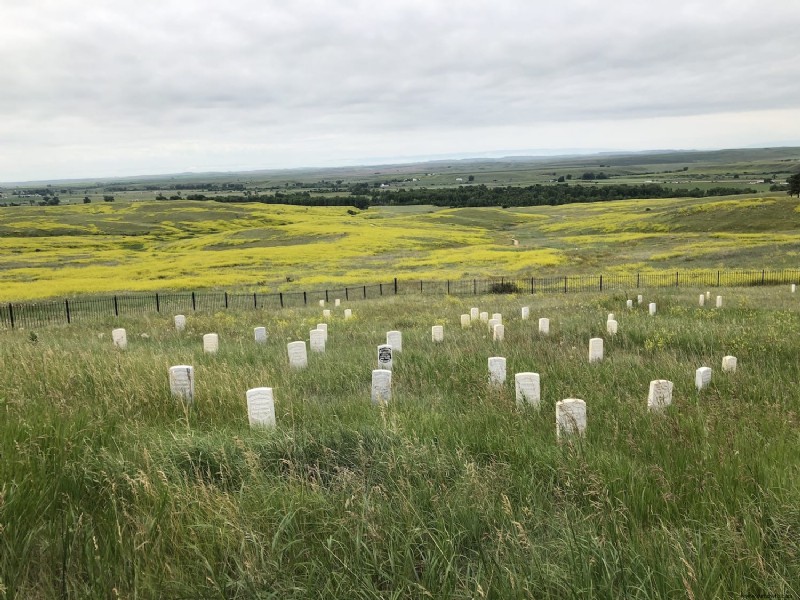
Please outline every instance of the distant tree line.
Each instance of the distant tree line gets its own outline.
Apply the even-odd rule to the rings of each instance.
[[[706,189],[672,189],[656,184],[631,185],[627,184],[609,185],[561,185],[555,186],[539,184],[525,187],[487,187],[483,185],[453,188],[400,190],[391,192],[374,192],[369,196],[371,205],[403,205],[426,204],[451,207],[517,206],[557,205],[581,202],[596,202],[631,199],[646,199],[684,197],[698,198],[716,196],[755,193],[754,189],[718,187]]]

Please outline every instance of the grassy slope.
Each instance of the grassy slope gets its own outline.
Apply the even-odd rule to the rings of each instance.
[[[629,201],[515,209],[372,208],[356,215],[347,214],[347,208],[312,208],[259,205],[224,205],[208,202],[121,202],[48,208],[22,207],[4,210],[0,231],[0,302],[87,293],[245,286],[263,291],[386,280],[392,277],[438,279],[507,274],[589,273],[657,269],[795,267],[800,246],[800,216],[795,199],[779,195],[770,197]],[[520,247],[512,247],[512,238],[520,240]]]
[[[598,295],[424,300],[408,297],[354,304],[356,319],[345,323],[335,311],[326,355],[310,357],[310,370],[290,373],[286,365],[285,342],[304,338],[320,317],[317,309],[206,315],[191,318],[185,334],[175,334],[168,317],[0,334],[0,368],[0,532],[0,597],[339,598],[416,597],[455,598],[718,598],[761,593],[795,598],[800,592],[800,402],[795,340],[785,333],[800,328],[797,300],[784,289],[724,290],[725,310],[696,309],[696,293],[665,291],[644,300],[658,302],[659,315],[650,318],[642,307],[626,312],[623,297]],[[515,410],[512,385],[496,393],[486,388],[486,359],[494,354],[508,357],[508,374],[532,370],[542,374],[542,410]],[[393,403],[382,410],[369,405],[369,382],[377,343],[394,327],[404,332],[404,352],[396,360]],[[554,402],[567,397],[586,399],[590,428],[584,441],[558,446],[554,430]],[[261,385],[274,386],[279,427],[274,433],[248,429],[244,403],[245,389]],[[168,396],[167,367],[182,363],[196,365],[197,406],[187,411]],[[462,332],[457,318],[473,304],[505,314],[506,342],[493,344],[482,324]],[[675,406],[662,417],[649,417],[644,407],[649,381],[660,377],[675,381]],[[693,387],[694,369],[704,364],[715,368],[712,387],[698,396]],[[606,361],[588,367],[588,338],[606,336]],[[202,355],[200,337],[210,330],[221,334],[221,350],[217,356]],[[129,351],[113,351],[108,331],[118,325],[128,327]],[[739,357],[740,372],[726,376],[717,369],[725,353]],[[252,344],[252,326],[264,324],[271,334],[266,348]],[[616,312],[621,332],[613,339],[604,334],[606,313]],[[537,316],[551,317],[551,336],[543,339],[534,333]],[[432,346],[429,325],[445,324],[445,344]],[[532,321],[518,319],[522,304],[531,304]]]

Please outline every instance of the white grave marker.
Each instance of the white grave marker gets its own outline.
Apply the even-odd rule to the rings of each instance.
[[[716,296],[716,308],[722,308],[723,302],[722,296],[718,296],[720,295]]]
[[[307,350],[305,341],[295,341],[287,344],[287,350],[290,367],[296,369],[302,369],[308,367]]]
[[[656,303],[649,303],[649,314],[651,315],[655,315],[657,311]]]
[[[506,359],[503,357],[491,357],[488,359],[489,379],[490,386],[501,386],[505,383],[506,377]]]
[[[324,307],[325,305],[325,301],[326,300],[323,299],[319,300],[319,305],[320,307]]]
[[[666,380],[652,380],[650,384],[648,395],[647,406],[649,411],[658,411],[664,409],[672,403],[673,382]]]
[[[126,330],[123,328],[112,329],[112,339],[115,346],[124,351],[127,347],[127,337]]]
[[[385,369],[372,370],[371,400],[373,404],[386,404],[391,401],[391,393],[392,371]]]
[[[331,311],[330,309],[327,309],[323,310],[323,318],[326,319],[330,319],[331,317]]]
[[[493,341],[504,341],[504,325],[501,323],[499,323],[494,326],[493,331]]]
[[[219,339],[218,334],[214,333],[210,333],[203,336],[203,344],[204,352],[209,353],[217,353],[219,346]]]
[[[540,392],[540,377],[538,373],[528,372],[524,372],[515,374],[515,383],[516,403],[519,408],[527,404],[536,408],[540,406],[541,399]]]
[[[615,314],[613,313],[609,313],[607,319],[607,321],[611,321],[615,320]]]
[[[325,332],[320,329],[314,329],[310,331],[310,350],[313,352],[325,352]]]
[[[352,310],[350,309],[345,309],[344,314],[345,321],[346,320],[348,320],[352,318]]]
[[[248,416],[250,427],[259,427],[272,428],[276,425],[274,401],[272,388],[266,387],[260,387],[247,390],[246,397]]]
[[[480,316],[479,308],[475,307],[470,308],[470,316],[471,320],[478,320]]]
[[[316,329],[323,331],[325,340],[327,343],[328,337],[328,327],[327,323],[318,323],[316,327]]]
[[[496,325],[501,324],[495,319],[490,319],[488,322],[488,328],[490,332],[493,332]]]
[[[502,323],[502,314],[500,313],[493,313],[492,318],[493,319],[497,321],[497,323]]]
[[[722,368],[723,372],[735,373],[737,368],[737,358],[733,356],[724,356],[722,362]]]
[[[632,299],[628,299],[626,302],[626,306],[628,309],[632,309],[633,307],[633,301]]]
[[[637,298],[637,303],[641,305],[643,302],[643,297],[642,295],[638,295]]]
[[[704,307],[705,303],[705,296],[704,294],[700,294],[698,298],[699,305],[700,307]]]
[[[443,326],[432,326],[431,332],[432,336],[432,342],[443,342],[444,338]]]
[[[526,306],[521,308],[521,317],[524,321],[529,319],[529,315],[530,309]]]
[[[603,338],[591,338],[589,344],[589,363],[603,361]]]
[[[541,334],[548,335],[549,333],[549,327],[550,325],[549,318],[540,318],[539,321],[539,331]]]
[[[796,291],[796,284],[791,284],[791,293],[795,293]]]
[[[710,291],[706,291],[705,296],[706,296],[706,300],[710,300],[711,295]]]
[[[188,403],[192,403],[194,396],[194,380],[193,367],[186,365],[170,366],[169,375],[170,389],[173,396],[181,397]]]
[[[471,318],[469,314],[462,314],[460,318],[460,320],[462,328],[466,328],[470,327],[471,323]]]
[[[488,312],[481,312],[479,316],[480,320],[483,322],[488,323],[489,319],[489,317]]]
[[[607,323],[607,332],[612,335],[616,335],[618,332],[618,322],[615,320],[608,320]]]
[[[378,345],[377,355],[378,357],[378,365],[381,370],[387,370],[391,371],[393,366],[393,348],[390,344]]]
[[[712,369],[708,367],[701,367],[696,370],[695,384],[698,390],[702,390],[710,384],[712,373]]]
[[[402,352],[402,333],[399,331],[388,331],[386,338],[386,343],[392,347],[393,351],[398,352]]]
[[[265,327],[255,327],[254,330],[254,338],[256,343],[263,344],[267,342],[267,333]]]
[[[584,401],[580,399],[566,399],[556,403],[556,430],[558,440],[563,436],[576,434],[583,435],[586,429],[587,423],[586,405]]]
[[[338,298],[336,298],[335,301],[335,307],[339,307],[341,303],[340,299]]]
[[[174,325],[177,331],[183,331],[186,326],[186,317],[183,315],[176,315],[174,318]]]

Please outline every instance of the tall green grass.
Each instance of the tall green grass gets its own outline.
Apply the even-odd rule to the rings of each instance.
[[[645,299],[658,302],[658,316],[649,317],[645,305],[626,311],[623,295],[419,299],[403,297],[352,305],[356,318],[346,322],[335,308],[325,355],[310,354],[309,370],[289,370],[285,343],[306,337],[321,317],[320,309],[191,315],[186,332],[176,333],[168,316],[0,334],[0,598],[672,598],[724,598],[758,594],[791,598],[800,596],[800,369],[796,341],[800,320],[797,299],[784,289],[723,290],[725,309],[698,308],[694,290],[662,291]],[[403,352],[395,356],[394,397],[386,408],[370,405],[369,386],[377,348],[390,328],[404,331]],[[585,399],[589,410],[587,436],[559,444],[555,435],[554,402],[571,396]],[[273,432],[248,428],[244,391],[257,386],[274,387],[278,427]],[[196,402],[189,408],[169,396],[167,368],[188,363],[196,368]],[[523,370],[542,374],[542,409],[516,409],[512,375]],[[462,331],[458,317],[472,305],[503,314],[507,339],[494,343],[484,323]],[[648,381],[661,378],[675,382],[674,405],[659,417],[646,413]],[[487,357],[506,356],[509,382],[501,391],[487,387]],[[703,364],[715,368],[711,387],[699,394],[693,386],[694,370]],[[588,339],[605,337],[605,361],[588,365]],[[109,330],[126,326],[130,349],[114,350]],[[202,333],[220,333],[220,352],[203,355]],[[739,357],[739,372],[723,375],[719,366],[726,353]],[[611,339],[605,332],[606,313],[615,311],[621,332]],[[252,327],[264,324],[271,338],[264,347],[252,342]],[[435,346],[429,338],[431,324],[445,324],[445,342]],[[537,334],[536,318],[551,318],[551,336]],[[531,321],[519,319],[521,305],[531,305]]]

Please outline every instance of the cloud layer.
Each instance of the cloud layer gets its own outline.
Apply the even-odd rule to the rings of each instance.
[[[262,168],[343,163],[382,157],[491,151],[502,148],[612,148],[711,147],[800,141],[800,37],[800,4],[794,0],[757,1],[613,0],[605,5],[592,1],[463,0],[458,3],[414,0],[196,1],[4,0],[0,10],[0,180],[216,169]]]

